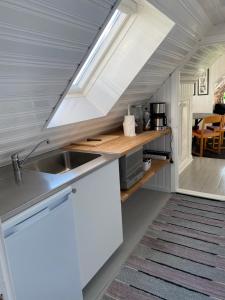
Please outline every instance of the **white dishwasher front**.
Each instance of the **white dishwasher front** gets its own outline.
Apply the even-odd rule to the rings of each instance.
[[[77,251],[73,209],[72,201],[69,195],[71,194],[71,186],[59,192],[45,200],[3,223],[3,231],[7,258],[11,274],[14,291],[16,296],[16,300],[63,300],[79,300],[83,299],[80,281],[80,276]]]

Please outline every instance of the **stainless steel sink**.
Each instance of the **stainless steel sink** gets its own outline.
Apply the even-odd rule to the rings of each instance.
[[[29,163],[25,164],[23,168],[41,172],[53,174],[57,174],[66,172],[76,168],[85,164],[101,156],[100,154],[88,153],[83,152],[79,152],[61,151],[62,152],[55,153],[55,152],[48,155],[44,157],[40,157],[39,159],[35,159]]]

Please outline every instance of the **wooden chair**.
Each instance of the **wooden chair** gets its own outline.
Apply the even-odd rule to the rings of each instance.
[[[220,140],[218,137],[214,137],[213,140],[213,147],[214,149],[218,148],[219,141],[220,143],[220,149],[225,149],[224,141],[225,139],[224,135],[225,131],[225,115],[223,115],[221,121],[221,126],[217,125],[213,125],[207,126],[207,129],[209,129],[213,131],[219,131],[221,134]]]
[[[215,138],[215,137],[219,139],[218,148],[219,149],[214,150],[220,153],[221,141],[221,134],[220,130],[213,130],[209,129],[209,126],[213,126],[214,123],[218,123],[219,129],[221,129],[222,123],[222,116],[220,115],[214,115],[203,118],[202,126],[201,130],[193,130],[192,132],[192,136],[199,140],[200,144],[200,152],[198,153],[193,153],[200,156],[201,157],[202,157],[207,145],[207,140],[210,138]],[[213,149],[208,149],[211,150]]]

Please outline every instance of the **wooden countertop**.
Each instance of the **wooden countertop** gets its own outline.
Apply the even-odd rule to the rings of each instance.
[[[122,131],[112,132],[108,133],[111,135],[116,135],[120,137],[112,141],[107,142],[98,146],[92,146],[70,145],[65,148],[65,149],[69,150],[93,152],[107,154],[113,154],[118,156],[122,156],[133,150],[146,144],[158,138],[166,135],[171,134],[171,130],[172,129],[168,128],[162,131],[150,131],[144,132],[133,137],[125,137]],[[121,201],[124,202],[136,191],[141,187],[153,176],[162,168],[168,164],[169,164],[169,161],[152,160],[152,165],[149,171],[146,172],[143,177],[128,190],[124,191],[121,191]]]
[[[87,151],[108,154],[116,154],[122,156],[133,150],[158,138],[165,135],[171,134],[171,130],[172,129],[168,128],[167,129],[160,131],[150,131],[144,132],[135,136],[135,137],[125,137],[122,131],[111,133],[110,134],[116,135],[120,136],[118,138],[114,140],[95,147],[91,146],[70,145],[65,148],[68,150],[74,150]]]

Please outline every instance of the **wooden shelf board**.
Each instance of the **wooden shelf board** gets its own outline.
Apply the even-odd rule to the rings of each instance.
[[[150,131],[144,132],[133,137],[128,137],[124,136],[123,131],[110,133],[112,135],[118,135],[119,137],[111,142],[107,142],[99,146],[94,147],[92,146],[87,146],[71,145],[66,147],[67,150],[85,151],[89,151],[98,153],[109,154],[115,154],[121,156],[122,156],[133,150],[150,142],[162,136],[166,135],[171,134],[171,130],[172,129],[168,128],[167,129],[160,131]]]
[[[72,151],[81,151],[98,153],[107,154],[112,154],[116,155],[120,157],[128,153],[133,150],[142,146],[154,140],[163,136],[171,134],[171,128],[166,129],[161,131],[147,131],[137,135],[133,137],[125,137],[122,131],[110,132],[109,135],[116,135],[119,137],[114,140],[95,147],[91,146],[87,146],[71,145],[65,147],[64,149]],[[152,166],[137,183],[128,190],[125,191],[121,191],[121,201],[124,202],[135,192],[140,188],[152,177],[162,168],[166,165],[169,164],[169,160],[152,160]]]
[[[152,160],[152,164],[151,167],[137,183],[132,186],[129,190],[121,191],[121,202],[125,202],[130,196],[140,188],[152,177],[157,173],[160,169],[169,164],[169,160]]]

